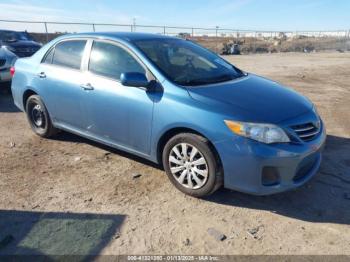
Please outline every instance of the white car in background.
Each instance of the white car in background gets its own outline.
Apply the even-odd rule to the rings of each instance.
[[[0,47],[0,83],[9,82],[10,82],[12,77],[10,72],[11,68],[14,64],[17,59],[17,56],[6,48]]]

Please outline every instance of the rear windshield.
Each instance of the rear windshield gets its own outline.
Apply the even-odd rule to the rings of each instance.
[[[137,40],[133,42],[168,79],[180,85],[189,86],[193,86],[217,83],[222,82],[229,81],[244,75],[242,71],[238,69],[214,53],[196,44],[189,41],[178,39],[149,39],[145,40]]]

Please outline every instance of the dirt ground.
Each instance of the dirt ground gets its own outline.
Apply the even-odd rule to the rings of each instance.
[[[294,191],[263,197],[252,196],[223,189],[206,199],[198,199],[186,196],[175,189],[160,168],[146,161],[66,133],[61,134],[52,140],[41,139],[33,134],[28,125],[24,114],[15,108],[10,95],[2,92],[0,98],[0,254],[118,254],[345,254],[350,255],[350,60],[350,53],[319,53],[311,54],[289,53],[240,56],[233,56],[226,58],[242,69],[274,79],[296,90],[310,98],[316,105],[327,127],[328,137],[320,173],[306,185]],[[220,242],[207,232],[210,227],[225,234],[227,238]]]

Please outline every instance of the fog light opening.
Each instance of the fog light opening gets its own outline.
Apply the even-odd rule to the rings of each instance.
[[[262,173],[262,184],[265,186],[274,186],[279,184],[280,182],[280,176],[278,171],[277,168],[273,167],[264,167]]]

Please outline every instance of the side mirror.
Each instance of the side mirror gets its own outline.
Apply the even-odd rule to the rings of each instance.
[[[122,85],[126,86],[146,88],[148,87],[150,83],[146,77],[146,75],[142,73],[134,72],[129,72],[127,73],[122,73],[120,77],[120,78]]]

